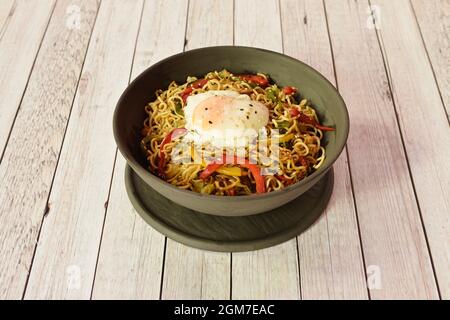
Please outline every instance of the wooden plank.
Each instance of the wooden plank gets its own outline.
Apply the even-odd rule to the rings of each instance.
[[[194,49],[198,47],[220,45],[229,45],[233,44],[233,1],[227,0],[223,1],[217,0],[210,1],[206,0],[193,0],[189,2],[189,17],[186,34],[186,50]]]
[[[164,236],[153,229],[140,218],[133,208],[126,194],[124,178],[125,160],[119,153],[115,166],[111,193],[107,211],[105,224],[94,285],[93,294],[93,299],[158,299],[160,295],[161,281],[165,240]],[[187,16],[187,0],[160,0],[156,1],[145,1],[132,72],[132,79],[149,66],[165,57],[183,50],[185,29]]]
[[[15,1],[13,0],[5,0],[0,2],[0,41],[10,21],[15,9]]]
[[[230,254],[204,251],[185,246],[167,238],[166,257],[164,267],[164,276],[162,292],[162,299],[228,299],[230,296]]]
[[[412,9],[407,1],[402,0],[391,2],[378,0],[373,1],[373,5],[379,5],[382,13],[381,26],[379,32],[398,115],[401,129],[418,200],[440,291],[443,298],[450,299],[450,279],[448,275],[450,268],[450,172],[446,170],[450,156],[450,128],[433,74]],[[448,72],[449,60],[446,60],[447,68],[441,71]],[[448,80],[449,72],[443,76]],[[393,29],[397,32],[388,32]]]
[[[300,298],[298,259],[297,244],[295,238],[280,245],[266,249],[250,252],[233,254],[232,265],[232,299],[296,299]],[[235,1],[235,44],[260,47],[275,51],[282,52],[282,37],[280,21],[280,13],[278,1],[272,0],[258,1]]]
[[[335,183],[333,193],[323,217],[307,231],[298,237],[301,288],[302,298],[307,299],[368,299],[366,284],[364,266],[357,223],[347,157],[345,150],[334,165]],[[323,2],[314,0],[289,0],[281,2],[281,11],[284,45],[284,52],[309,64],[320,72],[334,84],[334,70],[328,34]]]
[[[93,299],[159,299],[163,260],[164,236],[154,230],[140,218],[132,207],[125,190],[124,171],[126,161],[119,152],[116,160],[111,193],[107,213],[92,296]]]
[[[450,114],[450,35],[450,1],[446,0],[431,1],[423,0],[412,0],[413,9],[418,22],[425,46],[432,64],[435,75],[447,114],[448,118]]]
[[[168,239],[167,242],[162,293],[162,299],[228,299],[230,295],[230,253],[216,253],[199,250],[188,247]],[[212,1],[202,0],[190,0],[189,5],[189,12],[186,36],[187,42],[185,49],[189,50],[199,47],[233,43],[233,31],[232,27],[233,15],[233,2],[216,0]]]
[[[347,144],[353,184],[366,266],[368,270],[368,279],[371,298],[378,299],[386,298],[393,299],[408,298],[433,299],[438,297],[430,259],[405,155],[383,62],[375,30],[367,25],[372,21],[367,12],[369,7],[367,1],[326,1],[326,9],[334,57],[338,87],[348,105],[351,121],[350,136]],[[385,30],[399,30],[396,22],[396,27]],[[386,19],[384,11],[382,20]]]
[[[1,32],[0,51],[0,97],[2,97],[0,101],[0,156],[6,145],[7,140],[25,89],[34,62],[54,6],[54,1],[47,1],[39,3],[36,1],[23,1],[18,1],[8,15],[4,28]]]
[[[108,197],[116,147],[112,133],[112,110],[122,92],[128,83],[143,2],[111,0],[102,2],[98,15],[74,103],[49,201],[49,211],[44,220],[25,296],[28,299],[41,298],[64,299],[86,299],[90,298],[105,212],[105,203]]]
[[[96,2],[66,1],[59,2],[56,7],[40,51],[26,91],[0,167],[0,244],[0,295],[2,299],[8,298],[21,299],[25,287],[39,231],[46,205],[66,126],[97,10]],[[66,20],[66,9],[69,4],[79,4],[82,18],[76,32],[67,28],[62,28]]]

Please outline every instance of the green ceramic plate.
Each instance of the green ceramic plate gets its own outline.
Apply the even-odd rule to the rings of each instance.
[[[254,250],[269,247],[291,239],[305,230],[317,220],[325,209],[331,196],[333,185],[333,171],[329,170],[323,178],[305,193],[287,204],[267,212],[254,215],[235,217],[218,216],[201,213],[176,204],[154,190],[146,183],[127,165],[125,172],[125,180],[127,193],[135,209],[148,224],[161,233],[174,240],[196,248],[214,251],[229,251],[234,252]]]

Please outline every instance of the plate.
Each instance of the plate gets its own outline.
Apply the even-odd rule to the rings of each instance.
[[[310,189],[294,200],[280,207],[270,211],[254,215],[234,217],[226,216],[218,216],[201,213],[181,206],[169,200],[154,190],[147,184],[127,165],[125,171],[125,183],[128,196],[137,212],[150,226],[171,239],[189,246],[205,250],[227,252],[238,252],[254,250],[270,247],[286,241],[298,235],[309,227],[321,216],[327,205],[332,193],[334,179],[333,168],[328,171],[323,178]]]

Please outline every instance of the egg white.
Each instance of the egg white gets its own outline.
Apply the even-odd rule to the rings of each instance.
[[[197,144],[205,145],[209,144],[217,148],[227,148],[242,147],[248,144],[256,138],[260,130],[264,129],[269,120],[269,111],[265,105],[257,101],[251,100],[249,96],[230,90],[214,90],[194,95],[188,97],[186,106],[184,110],[186,124],[185,125],[189,132],[185,139],[193,141]]]

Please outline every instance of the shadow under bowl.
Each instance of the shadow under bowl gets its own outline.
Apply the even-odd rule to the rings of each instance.
[[[149,67],[128,86],[120,98],[115,110],[113,121],[114,136],[119,150],[135,173],[146,183],[163,196],[180,205],[196,211],[214,215],[229,216],[243,216],[261,213],[279,207],[300,196],[318,182],[331,167],[343,150],[348,136],[349,126],[348,114],[344,101],[333,85],[317,71],[300,61],[282,54],[258,48],[231,46],[219,46],[196,49],[171,56]],[[184,83],[187,76],[201,77],[210,71],[226,69],[235,74],[260,72],[268,75],[278,86],[293,86],[298,88],[300,97],[308,99],[316,111],[323,125],[335,127],[335,131],[325,132],[322,142],[326,150],[326,157],[321,167],[301,181],[279,191],[243,196],[219,196],[202,194],[179,188],[168,183],[149,172],[146,160],[140,148],[141,130],[147,115],[144,110],[145,105],[154,100],[156,90],[167,88],[171,82]]]

